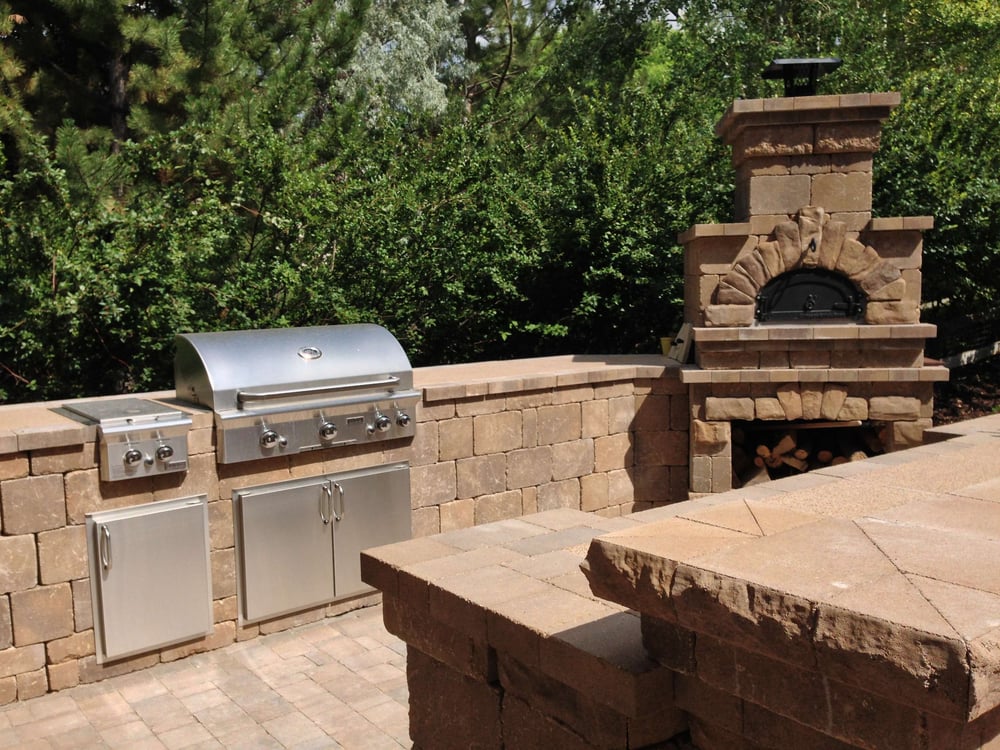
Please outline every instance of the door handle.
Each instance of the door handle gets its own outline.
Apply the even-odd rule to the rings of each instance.
[[[102,524],[99,531],[98,544],[102,566],[105,570],[109,568],[111,564],[111,536],[109,526]]]
[[[334,519],[339,522],[343,519],[345,512],[345,506],[344,502],[345,492],[344,488],[340,483],[334,482],[333,485],[337,492],[339,499],[339,511],[336,502],[334,502]]]
[[[333,492],[330,483],[327,482],[322,485],[322,493],[319,504],[319,511],[320,517],[324,525],[329,525],[333,510]]]

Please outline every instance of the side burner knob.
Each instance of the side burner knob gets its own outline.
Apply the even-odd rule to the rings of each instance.
[[[387,432],[391,427],[391,422],[390,418],[383,414],[378,414],[374,421],[374,429],[380,432]]]
[[[280,441],[280,437],[276,431],[268,429],[261,434],[260,441],[261,448],[269,449],[275,447]]]
[[[402,428],[406,428],[411,422],[411,418],[406,412],[402,411],[398,411],[396,417],[396,424]]]
[[[326,440],[334,439],[338,432],[337,426],[332,422],[327,421],[322,424],[319,429],[319,435],[321,439]]]
[[[143,460],[143,455],[141,451],[132,447],[123,454],[123,462],[128,466],[135,465]]]
[[[169,445],[162,445],[157,448],[156,453],[156,458],[164,462],[166,461],[174,455],[174,449]]]

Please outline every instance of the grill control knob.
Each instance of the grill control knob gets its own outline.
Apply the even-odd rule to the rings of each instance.
[[[320,438],[324,440],[329,440],[334,438],[338,432],[337,426],[332,422],[324,422],[319,429]]]
[[[277,432],[269,429],[263,432],[260,438],[260,446],[266,449],[275,447],[279,443],[281,439]]]
[[[138,463],[143,460],[143,455],[141,451],[132,447],[123,454],[123,460],[126,466],[130,466]]]
[[[411,421],[411,417],[407,413],[403,411],[398,411],[396,417],[396,423],[400,428],[405,428],[409,425]]]
[[[389,417],[383,414],[378,414],[374,421],[374,429],[380,432],[387,432],[391,427],[392,423]]]
[[[157,448],[156,453],[156,458],[164,462],[166,461],[174,455],[174,449],[169,445],[162,445]]]

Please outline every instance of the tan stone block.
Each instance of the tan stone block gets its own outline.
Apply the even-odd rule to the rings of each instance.
[[[823,397],[823,391],[806,388],[802,388],[800,392],[802,404],[802,418],[806,420],[816,420],[821,418]]]
[[[766,214],[794,214],[804,205],[825,205],[814,200],[810,202],[811,175],[806,174],[801,175],[773,176],[764,175],[751,178],[749,182],[749,212],[751,216]]]
[[[507,519],[520,517],[523,513],[522,508],[522,494],[520,490],[510,490],[480,497],[475,500],[474,512],[475,524],[479,525]]]
[[[38,533],[38,550],[40,579],[42,584],[52,584],[84,578],[88,575],[88,556],[85,530],[84,526],[72,526]]]
[[[595,455],[594,442],[593,438],[589,438],[552,445],[552,479],[559,480],[583,476],[593,472]]]
[[[54,474],[61,474],[73,470],[97,467],[97,456],[95,443],[91,442],[85,444],[41,449],[30,453],[31,473],[35,475]]]
[[[894,421],[898,420],[911,421],[919,419],[921,406],[919,398],[899,396],[875,396],[870,399],[869,406],[869,418],[873,420],[886,421]]]
[[[498,395],[483,395],[462,399],[457,399],[455,403],[456,411],[456,415],[460,417],[469,416],[477,416],[504,412],[506,405],[506,400],[504,396]]]
[[[841,386],[831,384],[824,387],[820,412],[820,418],[826,420],[836,420],[844,406],[847,399],[847,389]]]
[[[538,408],[538,445],[547,445],[579,439],[582,434],[582,410],[579,403],[569,403]]]
[[[457,529],[467,529],[476,525],[476,502],[470,497],[448,503],[442,503],[440,507],[441,515],[441,531],[453,531]]]
[[[727,421],[708,422],[700,420],[692,420],[691,452],[697,455],[713,455],[722,452],[731,442],[731,423]]]
[[[532,448],[528,448],[510,452],[507,456],[507,485],[509,489],[516,489],[544,484],[550,481],[552,476],[552,447],[548,445]]]
[[[39,643],[23,647],[11,648],[0,651],[0,678],[6,678],[43,668],[45,664],[45,650],[43,645]]]
[[[712,457],[708,456],[703,456],[695,455],[691,457],[690,468],[690,480],[691,484],[690,488],[692,492],[703,493],[712,492]]]
[[[49,586],[44,586],[11,594],[11,610],[15,645],[19,647],[35,644],[71,635],[74,630],[71,589],[69,583],[60,583]]]
[[[868,399],[853,396],[849,396],[844,400],[844,404],[840,409],[836,418],[842,421],[857,419],[864,420],[868,419]]]
[[[744,305],[710,305],[706,307],[704,313],[706,326],[750,326],[754,321],[754,304]]]
[[[212,634],[208,636],[198,640],[185,643],[162,651],[160,657],[162,662],[172,662],[196,654],[221,648],[236,642],[236,623],[232,621],[214,623]]]
[[[17,700],[16,677],[7,677],[5,678],[0,678],[0,705],[5,705],[13,702]]]
[[[89,583],[89,579],[84,579],[71,582],[71,587],[73,598],[73,614],[76,630],[80,631],[92,628],[93,624],[92,601]]]
[[[919,321],[919,307],[914,303],[907,300],[901,301],[871,301],[866,305],[865,321],[870,324],[877,325],[892,324],[915,323]]]
[[[703,348],[696,348],[696,364],[702,368],[708,370],[722,369],[726,370],[735,369],[751,370],[760,367],[760,357],[757,351],[736,351],[716,352],[708,351]]]
[[[907,289],[906,281],[901,277],[879,289],[875,290],[869,294],[869,300],[876,301],[897,301],[901,300],[905,297]]]
[[[853,279],[861,278],[875,268],[880,261],[874,249],[861,243],[856,240],[848,238],[844,242],[838,257],[837,266],[835,270]]]
[[[618,506],[633,502],[635,497],[633,475],[631,470],[623,469],[609,471],[606,475],[593,475],[596,476],[607,476],[608,485],[607,489],[609,506]]]
[[[506,459],[504,454],[495,454],[456,460],[457,494],[458,498],[470,498],[482,495],[500,492],[506,490]]]
[[[785,411],[781,403],[777,398],[766,397],[754,398],[756,420],[786,420]]]
[[[438,438],[438,455],[436,460],[444,461],[473,456],[473,431],[474,417],[464,417],[436,422]]]
[[[209,454],[214,453],[215,447],[213,439],[214,437],[214,428],[210,427],[206,427],[189,430],[187,436],[189,458],[195,455],[202,454]]]
[[[414,508],[411,519],[412,534],[414,538],[436,535],[442,531],[440,523],[440,515],[439,506],[429,506],[429,507]]]
[[[233,505],[231,500],[225,499],[207,503],[210,533],[210,542],[212,549],[222,549],[234,546],[234,532]]]
[[[0,593],[6,593],[25,590],[35,586],[37,582],[37,570],[38,566],[34,536],[30,534],[15,536],[0,536]]]
[[[120,660],[102,665],[97,665],[95,657],[88,657],[79,661],[79,671],[81,683],[86,684],[99,681],[107,678],[127,674],[149,668],[159,663],[159,654],[149,654]]]
[[[786,369],[790,367],[789,354],[787,350],[760,351],[760,367],[763,369]]]
[[[0,596],[0,651],[9,648],[13,645],[13,636],[9,597],[5,596]]]
[[[48,664],[58,664],[70,660],[74,660],[95,654],[94,630],[86,630],[66,637],[50,641],[46,644],[47,660]]]
[[[474,418],[473,429],[473,437],[474,451],[477,456],[514,450],[522,447],[522,427],[521,414],[517,412],[501,412],[495,414],[479,415]]]
[[[609,402],[605,399],[582,403],[582,417],[581,433],[583,437],[594,438],[609,435]]]
[[[210,557],[213,599],[218,599],[236,595],[236,557],[234,548],[219,550],[211,550]]]
[[[423,401],[417,403],[415,411],[415,418],[418,423],[438,421],[453,418],[456,414],[456,408],[454,400],[449,400],[451,399],[430,403]]]
[[[705,416],[707,421],[754,420],[754,402],[752,398],[746,397],[742,398],[722,397],[708,397],[705,401]]]
[[[816,127],[816,135],[815,148],[816,153],[829,154],[856,153],[867,154],[878,150],[880,144],[881,128],[881,123],[874,121],[847,123],[819,123]]]
[[[773,158],[779,156],[804,155],[813,153],[813,128],[807,124],[791,125],[783,123],[779,125],[769,125],[748,127],[742,130],[733,146],[733,164],[742,164],[744,160],[764,158],[773,164]]]
[[[49,687],[50,691],[58,691],[75,687],[80,684],[80,672],[79,663],[75,660],[56,664],[52,664],[47,667]]]
[[[457,499],[457,490],[456,467],[455,462],[450,461],[431,465],[411,468],[411,504],[414,509],[437,505]]]
[[[635,413],[632,429],[636,431],[653,430],[663,430],[669,423],[670,418],[671,400],[670,396],[658,394],[635,395],[634,405]]]
[[[538,445],[538,417],[536,409],[526,409],[521,412],[522,418],[522,448],[534,447]]]
[[[675,395],[671,397],[670,412],[670,429],[677,431],[686,431],[689,429],[690,411],[689,400],[686,393],[682,395]]]
[[[605,472],[617,469],[622,469],[633,465],[634,459],[632,437],[627,433],[620,433],[594,439],[594,472]]]
[[[61,475],[46,475],[44,476],[31,476],[21,479],[13,479],[0,482],[0,498],[2,502],[3,528],[5,534],[11,535],[32,533],[64,526],[66,522],[65,496],[63,486],[63,479]]]
[[[712,474],[712,492],[718,493],[722,492],[726,492],[733,488],[732,467],[732,461],[731,456],[711,456]]]
[[[0,480],[28,477],[30,465],[27,452],[18,454],[12,454],[0,455]]]
[[[573,478],[555,482],[549,482],[538,487],[537,506],[539,512],[563,508],[580,509],[580,483],[578,479]]]
[[[903,299],[904,302],[908,302],[916,306],[919,314],[919,307],[922,297],[922,273],[920,269],[906,269],[902,271],[902,276],[906,283],[906,288]],[[915,320],[906,322],[917,322]]]
[[[231,620],[235,621],[238,617],[238,610],[237,606],[238,602],[236,595],[212,601],[213,613],[213,622],[216,623]]]
[[[570,387],[560,387],[553,391],[552,396],[552,405],[558,405],[572,403],[580,403],[589,402],[594,400],[594,386],[588,384],[586,385],[577,385]]]
[[[847,173],[833,172],[828,174],[819,174],[812,176],[810,205],[823,206],[828,213],[843,212],[863,212],[872,210],[872,174],[865,172],[855,172]]]
[[[425,465],[437,462],[440,458],[440,422],[427,422],[421,424],[415,433],[413,440],[406,449],[409,454],[399,459],[394,457],[386,460],[408,460],[412,466]],[[468,441],[468,449],[471,456],[471,435]]]
[[[152,481],[154,500],[160,500],[170,499],[187,495],[206,494],[210,502],[219,498],[219,488],[216,462],[214,454],[202,454],[188,457],[188,470],[184,472],[177,472],[154,476]]]
[[[586,512],[592,512],[607,508],[610,504],[609,496],[609,475],[604,473],[586,475],[580,478],[581,503],[580,509]]]
[[[45,695],[48,691],[48,681],[46,669],[42,668],[31,672],[16,675],[18,700],[21,701],[27,700]]]
[[[617,433],[626,433],[631,429],[636,416],[636,397],[632,395],[613,398],[608,400],[609,418],[609,425],[608,429],[609,435],[613,435]]]
[[[923,435],[926,430],[932,428],[932,420],[926,418],[910,421],[896,421],[892,423],[893,432],[892,435],[892,447],[894,451],[917,446],[923,444]]]
[[[524,391],[519,393],[508,394],[505,403],[505,409],[508,411],[523,411],[531,409],[535,409],[540,406],[551,405],[553,398],[553,389],[549,389]]]

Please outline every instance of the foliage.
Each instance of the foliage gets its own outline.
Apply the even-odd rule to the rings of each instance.
[[[416,365],[539,354],[650,351],[679,324],[682,269],[676,235],[694,222],[729,221],[733,174],[712,127],[734,97],[775,95],[779,86],[758,76],[773,56],[838,55],[846,64],[821,84],[829,91],[901,90],[904,100],[887,124],[876,163],[876,213],[937,216],[925,244],[925,299],[956,299],[969,309],[994,309],[1000,275],[1000,157],[993,145],[1000,121],[1000,12],[988,0],[833,0],[819,5],[803,0],[612,0],[392,2],[361,0],[147,0],[0,0],[0,344],[0,398],[19,401],[171,387],[173,334],[186,331],[373,321],[398,335]]]

